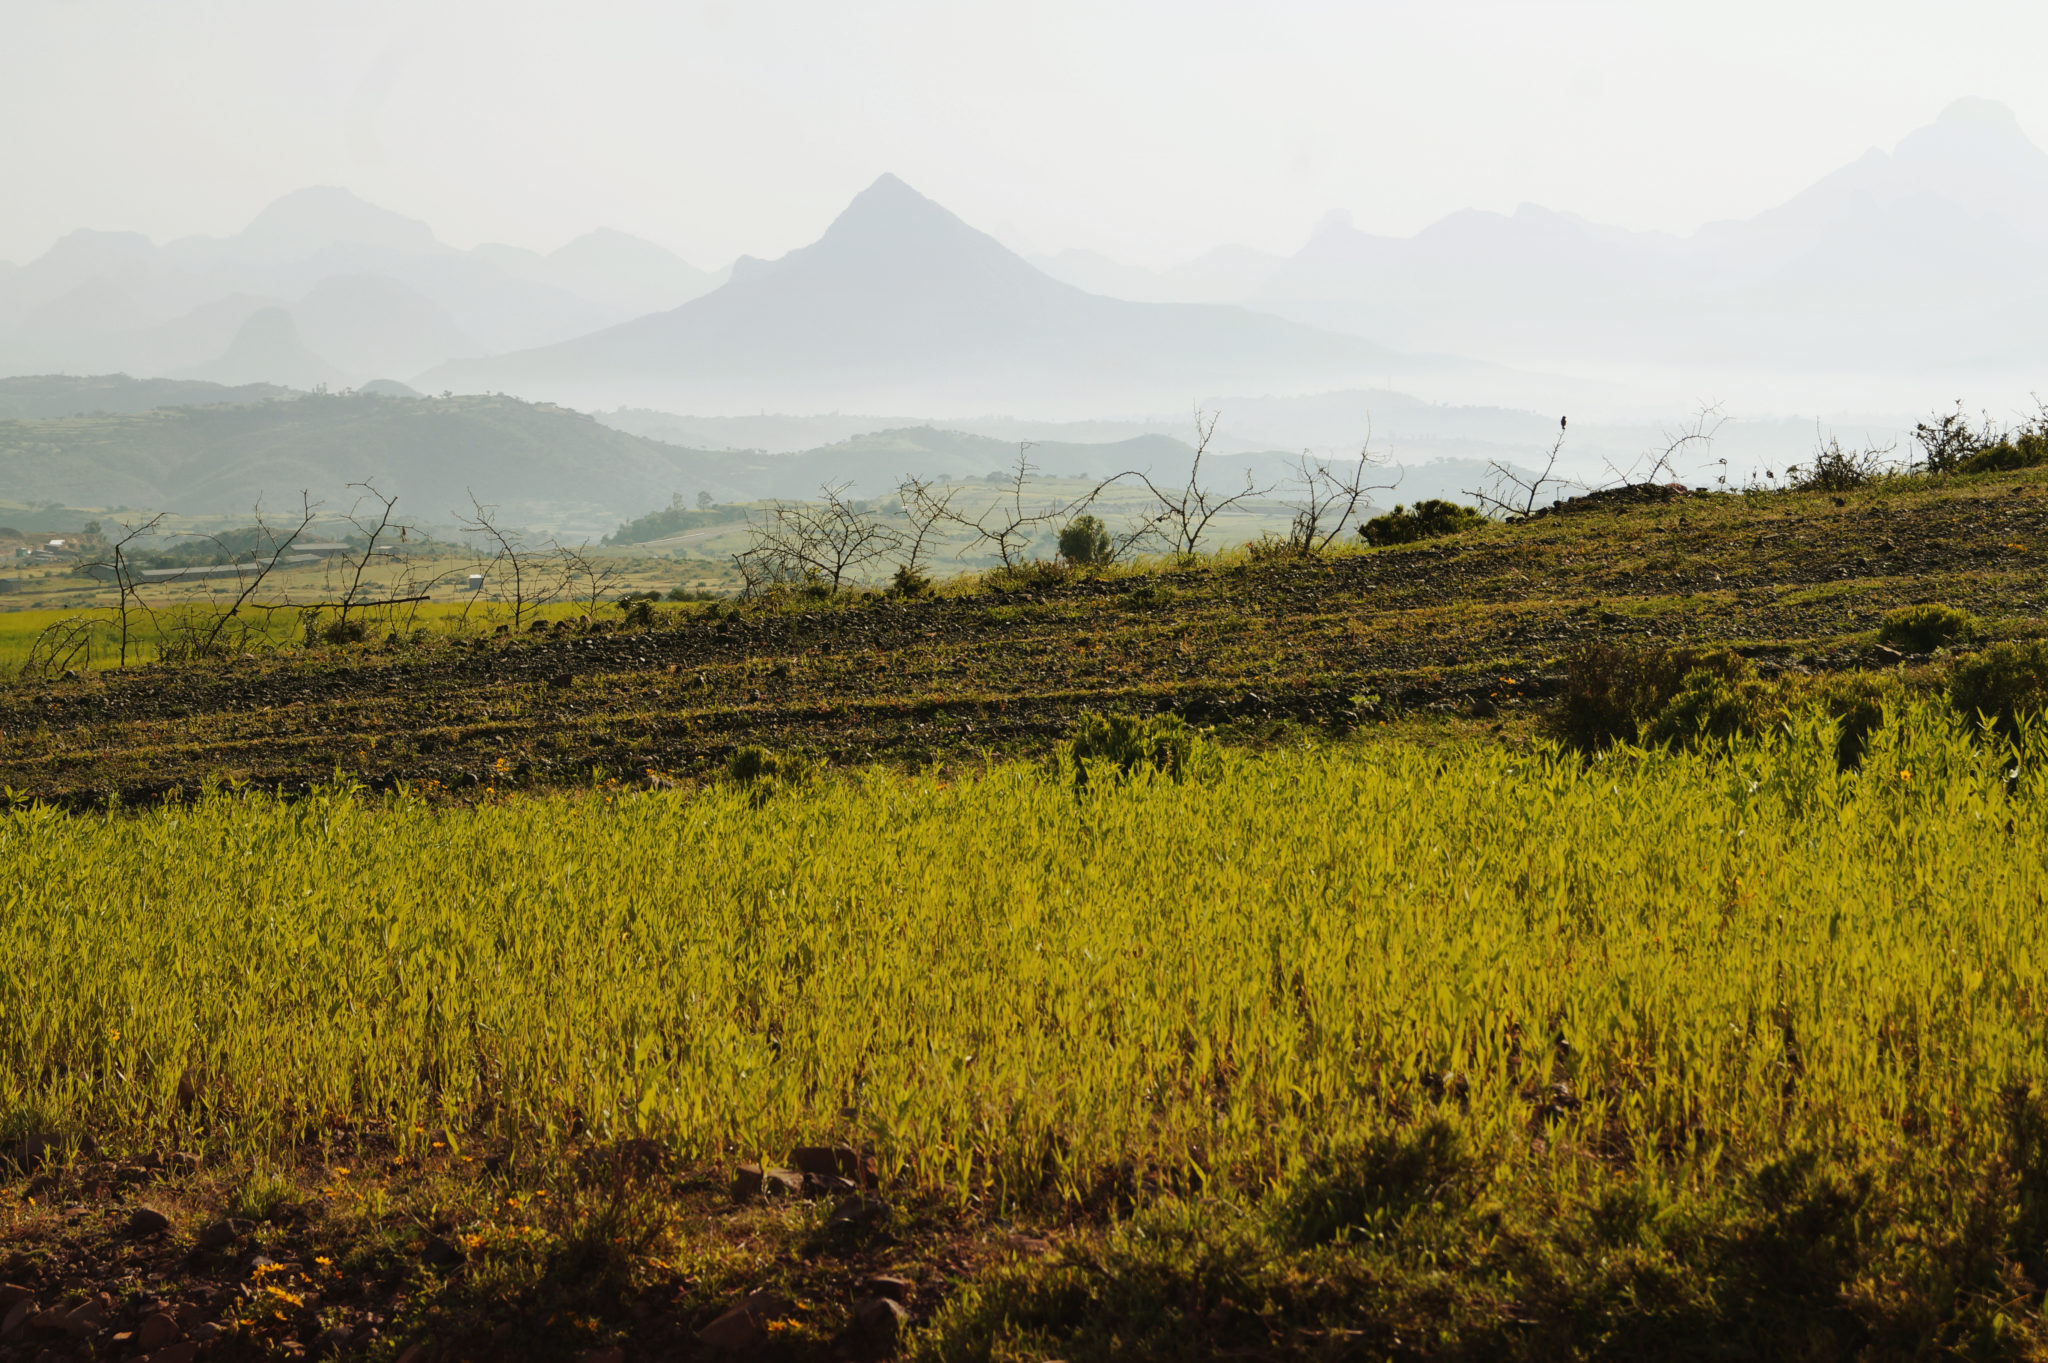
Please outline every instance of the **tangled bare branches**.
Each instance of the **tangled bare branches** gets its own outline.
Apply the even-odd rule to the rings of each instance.
[[[1301,555],[1321,554],[1343,531],[1363,507],[1370,508],[1373,492],[1392,491],[1400,484],[1398,475],[1392,482],[1371,482],[1374,471],[1387,467],[1387,458],[1372,449],[1370,429],[1355,461],[1336,462],[1316,459],[1305,451],[1298,462],[1295,483],[1300,499],[1292,504],[1294,514],[1286,543]]]
[[[1610,486],[1632,487],[1675,482],[1680,456],[1695,452],[1704,458],[1728,418],[1719,403],[1706,403],[1701,405],[1691,422],[1674,430],[1667,430],[1665,447],[1647,453],[1625,470],[1619,469],[1610,461],[1607,466],[1612,476]]]
[[[1557,437],[1547,454],[1543,469],[1530,473],[1502,461],[1488,461],[1488,486],[1478,489],[1467,489],[1465,495],[1473,498],[1486,513],[1509,519],[1519,519],[1532,515],[1539,507],[1557,499],[1560,491],[1581,486],[1557,473],[1567,429],[1567,417],[1561,417]]]
[[[846,495],[850,484],[823,485],[819,502],[775,502],[762,522],[749,522],[750,547],[731,556],[749,596],[775,585],[813,583],[836,594],[867,565],[897,552],[906,538]]]
[[[1135,471],[1128,475],[1141,481],[1159,506],[1144,531],[1130,538],[1134,544],[1156,537],[1170,554],[1180,558],[1194,555],[1215,519],[1235,505],[1262,497],[1273,489],[1258,487],[1247,469],[1244,488],[1225,497],[1202,486],[1201,472],[1220,414],[1206,413],[1198,406],[1194,412],[1196,441],[1186,485],[1175,488],[1161,488],[1148,473]]]

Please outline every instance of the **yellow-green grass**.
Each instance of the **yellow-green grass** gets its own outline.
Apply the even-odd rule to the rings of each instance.
[[[1860,772],[1837,773],[1831,735],[1819,725],[1724,756],[1620,754],[1590,765],[1473,746],[1209,754],[1199,779],[1073,786],[1056,772],[1011,764],[954,784],[874,773],[797,789],[565,794],[454,808],[333,791],[292,803],[223,791],[193,805],[93,818],[19,807],[0,823],[0,1124],[119,1148],[172,1142],[232,1151],[371,1133],[530,1143],[649,1136],[699,1160],[836,1137],[872,1144],[887,1171],[957,1193],[1083,1200],[1113,1171],[1147,1170],[1172,1186],[1267,1187],[1328,1140],[1460,1107],[1470,1139],[1518,1167],[1543,1149],[1545,1178],[1571,1181],[1599,1161],[1661,1165],[1688,1179],[1794,1147],[1938,1149],[1962,1166],[1987,1157],[2000,1090],[2041,1070],[2048,959],[2038,928],[2048,880],[2038,779],[1931,710],[1880,731]]]
[[[31,660],[52,656],[52,650],[79,672],[120,666],[122,632],[119,611],[107,606],[80,609],[0,611],[0,679],[15,675]],[[395,630],[409,637],[419,630],[435,636],[476,637],[491,634],[514,619],[511,603],[480,600],[473,602],[431,602],[361,609],[357,612],[374,638]],[[131,609],[127,620],[129,666],[158,661],[166,638],[176,640],[209,633],[226,610],[226,602],[216,605],[171,604],[152,612]],[[306,645],[306,611],[297,605],[247,605],[220,632],[237,653]],[[589,602],[556,602],[523,609],[521,621],[579,619],[592,613]],[[74,656],[59,640],[75,640],[70,628],[75,621],[89,631],[89,646]],[[316,624],[331,624],[337,614],[331,609],[312,614]],[[616,609],[601,605],[593,618],[618,621]]]

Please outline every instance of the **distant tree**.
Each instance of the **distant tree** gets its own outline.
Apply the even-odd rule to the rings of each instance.
[[[1070,521],[1060,532],[1058,539],[1058,553],[1064,558],[1077,565],[1095,565],[1109,562],[1113,549],[1110,533],[1099,517],[1092,514],[1083,514]]]
[[[709,491],[701,491],[697,494],[696,505],[699,510],[710,510],[716,505]]]

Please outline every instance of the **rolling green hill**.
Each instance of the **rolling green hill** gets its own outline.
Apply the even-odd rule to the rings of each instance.
[[[245,405],[168,408],[115,415],[0,421],[0,481],[18,499],[126,506],[202,514],[249,506],[259,498],[272,507],[296,503],[302,488],[336,505],[352,482],[371,478],[426,523],[445,523],[475,495],[515,520],[575,528],[610,529],[619,518],[667,500],[679,486],[706,487],[719,497],[738,497],[743,489],[717,479],[714,458],[614,431],[579,413],[500,397],[407,398],[360,394],[312,394]]]
[[[258,402],[285,396],[291,391],[268,384],[252,384],[235,387],[197,380],[137,379],[121,374],[87,376],[45,375],[0,378],[0,419],[27,420],[144,412],[160,408]]]

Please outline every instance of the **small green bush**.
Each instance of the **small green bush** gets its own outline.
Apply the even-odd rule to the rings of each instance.
[[[1684,688],[1691,673],[1702,671],[1736,684],[1754,678],[1754,670],[1746,660],[1730,651],[1683,648],[1643,648],[1595,642],[1567,662],[1563,704],[1554,725],[1559,738],[1582,751],[1596,751],[1617,743],[1633,743],[1643,736],[1644,729]]]
[[[892,580],[890,594],[899,597],[909,598],[922,597],[931,591],[933,584],[930,576],[914,565],[898,565]]]
[[[727,763],[726,778],[734,784],[766,788],[800,784],[810,778],[814,772],[812,761],[800,754],[780,753],[759,745],[746,745],[735,751]]]
[[[1961,461],[1959,471],[1966,473],[2003,472],[2038,467],[2048,462],[2048,431],[2025,431],[1982,448]]]
[[[1457,1127],[1437,1116],[1412,1129],[1388,1131],[1317,1154],[1281,1197],[1274,1213],[1275,1228],[1292,1244],[1309,1246],[1354,1240],[1376,1240],[1401,1228],[1409,1216],[1420,1210],[1454,1211],[1470,1201],[1478,1180],[1478,1161]]]
[[[1764,731],[1782,710],[1772,689],[1747,670],[1733,671],[1702,667],[1685,672],[1677,692],[1658,709],[1641,731],[1645,743],[1682,747],[1727,742],[1739,737],[1752,737]]]
[[[1892,450],[1888,448],[1871,448],[1860,450],[1845,450],[1836,439],[1831,439],[1817,450],[1811,462],[1805,465],[1790,465],[1786,469],[1792,489],[1800,491],[1836,493],[1848,491],[1885,480],[1895,472],[1888,461]]]
[[[1799,689],[1792,698],[1797,704],[1817,706],[1838,724],[1836,756],[1839,766],[1845,771],[1860,765],[1870,737],[1884,722],[1887,708],[1895,709],[1909,698],[1909,689],[1890,673],[1855,672],[1836,675]]]
[[[1474,508],[1441,499],[1428,499],[1417,503],[1412,511],[1399,504],[1391,512],[1369,519],[1358,532],[1368,545],[1378,546],[1404,544],[1471,531],[1486,524],[1486,517]]]
[[[1091,514],[1084,514],[1071,521],[1060,531],[1057,543],[1058,553],[1070,563],[1082,566],[1102,565],[1110,562],[1113,552],[1113,542],[1107,529],[1099,518]]]
[[[1089,784],[1091,768],[1099,774],[1113,768],[1117,777],[1126,778],[1141,765],[1149,766],[1179,781],[1187,774],[1200,742],[1200,734],[1179,716],[1170,714],[1141,717],[1084,712],[1080,717],[1078,731],[1068,748],[1077,788]]]
[[[1036,590],[1058,585],[1068,580],[1073,575],[1073,565],[1061,560],[1032,559],[989,570],[983,581],[989,590],[1000,593]]]
[[[1926,603],[1893,610],[1884,616],[1878,632],[1878,642],[1910,653],[1930,653],[1937,649],[1973,636],[1978,630],[1978,621],[1970,613],[1939,603]]]
[[[1966,718],[1989,717],[2009,736],[2016,734],[2019,719],[2048,711],[2048,641],[2030,640],[1999,643],[1956,662],[1949,676],[1950,703]]]

